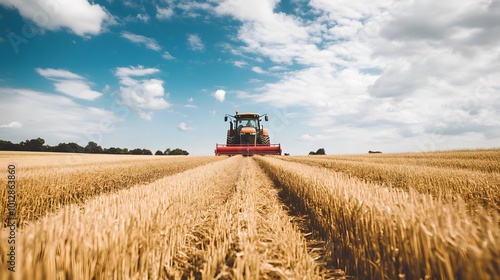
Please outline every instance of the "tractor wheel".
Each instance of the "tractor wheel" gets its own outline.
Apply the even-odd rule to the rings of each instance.
[[[261,143],[264,145],[270,145],[270,137],[268,136],[261,136]]]
[[[230,145],[235,144],[235,137],[231,136],[227,136],[227,142],[226,140],[227,145]]]

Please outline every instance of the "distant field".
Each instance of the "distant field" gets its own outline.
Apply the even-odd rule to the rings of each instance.
[[[8,218],[8,165],[15,164],[16,216],[19,228],[15,236],[16,255],[15,272],[9,272],[9,229],[5,223],[0,235],[0,279],[339,279],[344,272],[350,279],[495,279],[500,273],[500,149],[487,150],[466,150],[430,153],[379,154],[329,156],[203,157],[69,154],[49,153],[0,152],[0,214],[2,222]]]
[[[42,156],[42,157],[54,155],[61,156],[61,153],[49,152],[26,152],[8,151],[0,151],[0,158],[14,158],[16,159],[28,156],[29,157],[38,157]],[[63,155],[66,156],[66,154]]]

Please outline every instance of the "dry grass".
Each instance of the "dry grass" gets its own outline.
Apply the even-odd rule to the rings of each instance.
[[[471,203],[489,203],[498,197],[497,172],[452,166],[448,162],[466,160],[476,166],[490,166],[496,154],[489,151],[459,151],[454,154],[446,152],[424,154],[329,157],[173,157],[90,155],[79,156],[56,154],[45,157],[38,154],[0,155],[0,164],[16,163],[18,174],[18,208],[26,224],[16,235],[17,264],[15,273],[6,272],[7,230],[0,231],[0,280],[7,279],[319,279],[332,277],[331,268],[341,268],[360,279],[494,279],[500,272],[499,214],[495,211],[485,211],[478,207],[471,212]],[[304,236],[305,228],[326,241],[313,248],[314,240],[307,241]],[[406,157],[413,163],[403,164]]]
[[[331,252],[348,271],[364,279],[495,279],[500,273],[500,245],[497,240],[500,235],[498,215],[482,213],[481,218],[469,216],[463,203],[447,203],[435,200],[429,195],[389,188],[370,183],[322,168],[284,161],[273,158],[259,158],[259,163],[295,198],[295,202],[308,212],[315,223],[333,243]]]
[[[416,153],[377,154],[350,155],[344,156],[326,156],[325,158],[337,160],[356,161],[397,165],[409,165],[424,166],[444,168],[462,169],[476,171],[495,173],[500,173],[500,149],[492,149],[490,150],[468,150],[448,151],[438,152]]]
[[[202,270],[202,279],[321,279],[320,271],[317,265],[308,253],[306,241],[298,229],[290,223],[290,218],[279,201],[277,191],[264,173],[259,169],[251,158],[245,158],[236,185],[235,192],[225,204],[215,211],[202,228],[192,239],[188,248],[194,249],[192,253],[205,261]],[[202,248],[196,244],[205,244]]]
[[[66,205],[74,203],[81,203],[90,198],[104,193],[108,193],[127,188],[137,184],[147,184],[163,177],[222,159],[214,157],[163,157],[124,155],[83,155],[63,154],[46,156],[37,155],[25,156],[19,159],[15,158],[0,158],[0,165],[6,166],[11,162],[15,162],[16,166],[17,217],[21,226],[28,221],[37,219]],[[7,216],[6,203],[0,203],[0,220],[4,221]],[[3,202],[7,200],[7,188],[0,188],[0,197]],[[0,184],[7,185],[7,177],[3,175],[0,179]]]
[[[52,156],[60,156],[65,154],[53,152],[39,152],[19,151],[0,151],[0,158],[16,159],[17,160],[24,157],[38,157],[43,156],[41,157]]]
[[[234,186],[226,183],[236,181],[236,175],[225,171],[232,168],[238,168],[240,159],[235,158],[188,170],[182,173],[166,177],[148,185],[138,186],[112,194],[101,195],[80,206],[73,204],[62,209],[54,215],[45,217],[27,226],[18,234],[16,242],[18,258],[23,259],[19,263],[14,276],[19,279],[157,279],[175,275],[176,263],[175,257],[184,245],[192,228],[202,220],[202,215],[213,203],[230,194]],[[0,259],[4,262],[5,252],[0,252]]]
[[[65,207],[53,215],[47,216],[25,227],[17,236],[16,244],[19,261],[16,273],[10,275],[15,279],[321,279],[321,272],[313,258],[308,254],[307,243],[301,233],[291,222],[270,180],[258,168],[252,158],[234,157],[163,178],[150,184],[137,186],[111,194],[102,194],[79,206],[74,204]],[[6,248],[0,246],[0,264],[5,262]],[[8,274],[0,269],[0,279],[5,279]],[[0,238],[5,239],[5,230]]]
[[[466,169],[460,168],[438,167],[444,160],[457,161],[460,157],[460,152],[456,158],[444,159],[430,153],[422,161],[416,158],[422,154],[417,154],[413,157],[406,156],[423,164],[415,165],[413,160],[402,160],[406,157],[395,157],[390,155],[378,156],[371,155],[365,156],[338,157],[287,157],[286,160],[324,167],[367,181],[373,182],[387,186],[400,188],[407,191],[411,189],[448,201],[454,201],[458,197],[464,200],[472,210],[476,210],[477,206],[500,212],[500,172],[486,172],[476,171],[478,166],[487,166],[491,167],[499,163],[495,160],[480,160],[486,165],[478,165],[474,168]],[[427,162],[433,162],[434,166],[429,166]],[[464,153],[472,157],[471,152]],[[441,153],[450,157],[449,153]]]

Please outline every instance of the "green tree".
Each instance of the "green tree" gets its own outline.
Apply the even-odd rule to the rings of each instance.
[[[152,152],[151,151],[147,149],[143,149],[137,148],[138,149],[134,149],[130,151],[131,154],[138,155],[152,155]]]
[[[87,153],[103,153],[103,148],[96,143],[91,141],[92,142],[88,142],[87,146],[84,148],[84,152]]]
[[[129,151],[131,152],[129,153],[136,155],[141,155],[143,154],[143,150],[141,149],[134,149]]]
[[[79,153],[85,152],[84,151],[85,149],[77,144],[78,143],[71,142],[69,143],[59,143],[57,146],[53,147],[50,148],[50,151],[57,152]]]
[[[155,155],[164,155],[164,153],[162,151],[158,150],[155,152]]]
[[[45,141],[45,140],[39,137],[37,139],[33,139],[24,141],[20,143],[22,150],[29,151],[44,151],[45,149],[44,145]]]
[[[190,154],[186,151],[179,148],[173,149],[175,150],[170,150],[170,148],[169,148],[165,151],[165,155],[188,155]]]
[[[0,150],[7,151],[17,151],[21,149],[20,145],[19,144],[15,144],[9,141],[0,140]]]
[[[109,149],[105,149],[105,151],[104,152],[108,154],[129,154],[128,149],[123,149],[115,147],[110,147]]]
[[[324,148],[321,148],[317,150],[316,155],[326,155],[326,153]]]
[[[321,148],[316,151],[317,152],[311,151],[309,153],[309,155],[326,155],[325,150],[324,148]]]

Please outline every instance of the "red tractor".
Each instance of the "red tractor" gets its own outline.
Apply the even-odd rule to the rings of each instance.
[[[245,113],[239,114],[237,110],[234,116],[226,114],[224,118],[226,122],[230,120],[229,124],[230,126],[227,132],[227,139],[226,144],[216,144],[215,155],[243,155],[247,156],[256,155],[281,155],[282,150],[280,144],[270,144],[270,139],[268,130],[263,128],[261,122],[263,117],[265,121],[269,121],[267,114],[261,115],[254,113]]]

